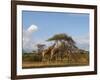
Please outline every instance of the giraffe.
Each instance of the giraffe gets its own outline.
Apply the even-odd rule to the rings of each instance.
[[[73,61],[78,62],[79,56],[77,54],[79,51],[78,47],[76,46],[67,45],[66,48],[65,55],[67,58],[69,63]]]
[[[61,58],[61,61],[63,56],[64,52],[63,54],[64,50],[65,44],[64,42],[62,46],[62,43],[59,44],[55,44],[57,45],[51,50],[51,54],[50,59],[52,60],[55,55],[56,57],[56,61],[57,59],[57,58]]]
[[[54,43],[53,45],[48,48],[44,50],[43,50],[42,55],[42,59],[44,62],[46,55],[49,56],[51,55],[51,50],[53,49],[56,44]]]

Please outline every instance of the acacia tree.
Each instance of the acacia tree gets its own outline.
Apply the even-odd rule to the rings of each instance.
[[[63,46],[62,48],[62,46],[58,48],[61,50],[59,50],[60,56],[64,56],[63,55],[67,57],[68,58],[68,62],[72,61],[72,59],[75,61],[77,61],[78,57],[77,59],[78,55],[76,54],[69,54],[72,53],[77,53],[78,52],[79,54],[79,50],[78,47],[77,47],[75,42],[72,37],[67,35],[68,34],[62,33],[61,34],[57,34],[47,40],[48,41],[55,41],[55,42],[57,45],[59,41]],[[63,52],[63,53],[62,54],[62,52]]]
[[[61,34],[57,34],[47,40],[48,41],[55,41],[54,45],[55,44],[57,44],[57,47],[59,51],[58,55],[59,55],[61,59],[62,59],[66,52],[67,53],[72,53],[73,49],[72,51],[72,47],[76,47],[76,45],[74,44],[76,44],[74,40],[72,39],[73,38],[64,33],[59,33]],[[62,43],[61,44],[58,48],[58,42]],[[62,54],[62,52],[63,52],[63,53]],[[67,54],[66,53],[66,55],[67,55]],[[68,57],[68,59],[69,59],[69,58]]]
[[[71,46],[75,46],[75,41],[72,39],[73,38],[64,33],[60,33],[62,34],[57,34],[47,40],[48,41],[55,41],[57,45],[59,41],[61,44],[66,44]]]

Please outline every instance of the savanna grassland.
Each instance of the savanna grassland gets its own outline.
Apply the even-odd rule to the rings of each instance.
[[[34,68],[47,67],[54,67],[67,66],[65,67],[70,66],[82,66],[89,65],[89,54],[87,53],[79,53],[77,54],[78,56],[77,60],[73,60],[76,59],[71,57],[70,58],[68,61],[67,57],[63,58],[62,60],[58,60],[46,61],[42,61],[42,58],[38,55],[31,53],[25,53],[27,54],[23,54],[23,58],[22,65],[23,68]]]
[[[77,47],[75,41],[72,39],[73,38],[65,34],[59,34],[55,35],[47,40],[48,41],[54,41],[54,44],[45,49],[44,46],[47,46],[43,44],[38,44],[37,47],[38,47],[38,51],[34,51],[30,53],[25,53],[25,51],[22,55],[22,68],[36,68],[51,67],[56,67],[67,66],[65,67],[72,66],[84,66],[89,65],[89,51],[84,50],[80,49]]]

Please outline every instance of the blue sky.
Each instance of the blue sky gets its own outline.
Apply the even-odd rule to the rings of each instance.
[[[60,33],[65,33],[71,36],[73,36],[71,37],[75,40],[78,46],[78,47],[82,47],[82,45],[83,45],[88,48],[87,45],[89,45],[88,42],[85,41],[87,40],[82,41],[85,42],[87,43],[83,44],[78,44],[78,43],[82,42],[78,40],[82,40],[81,39],[83,40],[83,38],[86,39],[89,37],[89,14],[80,14],[70,13],[54,12],[42,12],[36,11],[38,12],[34,11],[23,11],[22,13],[23,29],[24,31],[28,31],[26,30],[32,25],[38,26],[37,27],[37,31],[36,31],[31,34],[31,37],[27,37],[25,38],[29,38],[32,40],[30,41],[29,42],[33,41],[32,42],[32,46],[33,45],[37,42],[36,41],[40,42],[38,41],[43,41],[44,39],[44,41],[51,37],[55,34]],[[23,47],[28,46],[28,43],[27,44],[27,45],[23,45]],[[24,41],[23,43],[25,43]]]

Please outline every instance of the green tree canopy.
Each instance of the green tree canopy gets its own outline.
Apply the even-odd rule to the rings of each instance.
[[[62,40],[66,41],[71,44],[75,44],[75,41],[72,39],[73,38],[64,33],[59,33],[61,34],[57,34],[47,40],[48,41],[62,41]]]

